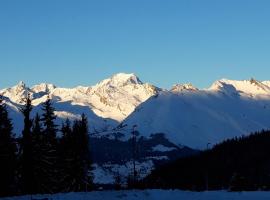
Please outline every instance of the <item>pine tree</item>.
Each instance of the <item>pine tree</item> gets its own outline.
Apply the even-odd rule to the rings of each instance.
[[[14,195],[16,191],[15,185],[15,181],[16,159],[16,145],[15,140],[12,133],[13,127],[11,121],[8,116],[8,112],[6,106],[3,102],[2,95],[0,98],[0,196]]]
[[[31,127],[32,129],[32,119],[30,118],[30,114],[32,110],[32,106],[30,96],[28,95],[26,99],[24,99],[25,104],[20,110],[24,117],[24,128],[22,132],[21,149],[20,153],[21,153],[20,157],[21,171],[21,185],[23,194],[31,194],[34,192],[33,189],[33,183],[34,185],[33,178],[33,141]]]
[[[65,123],[62,124],[61,133],[62,131],[62,136],[60,141],[59,150],[59,160],[58,158],[59,163],[58,167],[61,175],[60,174],[60,179],[61,191],[65,192],[69,192],[73,191],[75,181],[74,183],[72,176],[75,172],[73,171],[74,159],[75,155],[74,148],[74,144],[72,132],[71,123],[69,119],[66,119]]]
[[[48,139],[52,139],[50,140],[54,141],[56,140],[57,126],[58,125],[55,125],[54,121],[56,118],[54,111],[55,111],[52,105],[51,99],[48,96],[48,99],[44,102],[42,110],[43,112],[41,121],[43,122],[44,128],[44,134],[47,135]]]
[[[85,191],[90,190],[92,185],[92,180],[90,175],[89,177],[89,170],[91,170],[90,154],[89,149],[88,126],[87,117],[83,114],[81,117],[81,120],[75,120],[73,124],[71,137],[67,136],[70,135],[65,132],[68,130],[67,126],[63,126],[64,134],[64,140],[69,149],[66,155],[65,160],[69,167],[66,168],[67,182],[66,188],[70,191]]]
[[[39,114],[37,113],[34,119],[32,129],[33,149],[33,183],[34,181],[33,190],[34,192],[32,193],[42,193],[42,180],[41,178],[43,175],[44,166],[42,164],[42,154],[44,153],[43,148],[44,145],[43,144],[44,139],[43,138],[42,131],[41,127]]]
[[[56,126],[54,121],[56,117],[54,113],[54,109],[52,105],[51,99],[48,98],[46,102],[43,105],[43,109],[42,107],[43,112],[41,120],[42,123],[44,128],[42,132],[42,145],[41,149],[42,153],[41,160],[41,166],[43,173],[41,179],[42,177],[42,192],[49,193],[53,193],[57,191],[58,184],[57,161],[57,140],[56,136],[57,132],[57,126]]]
[[[61,133],[62,131],[62,138],[65,139],[70,139],[72,136],[72,132],[71,123],[69,119],[66,119],[65,123],[62,124]]]
[[[41,120],[39,114],[37,113],[34,119],[32,129],[33,139],[36,143],[36,140],[41,140],[42,136],[42,131],[40,121],[41,123]]]
[[[89,147],[88,125],[88,122],[86,117],[83,113],[80,120],[76,120],[73,125],[73,139],[74,145],[73,149],[75,154],[73,168],[74,166],[73,173],[73,177],[74,187],[73,191],[86,191],[91,189],[92,183],[92,177],[89,172],[90,170],[91,172],[91,163]]]

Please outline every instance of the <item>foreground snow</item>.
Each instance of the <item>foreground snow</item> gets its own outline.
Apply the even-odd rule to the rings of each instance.
[[[50,195],[34,196],[33,199],[44,199],[48,198],[50,200],[85,200],[89,199],[94,200],[120,200],[118,199],[127,200],[170,200],[180,199],[185,200],[244,200],[266,200],[270,199],[270,192],[244,192],[234,193],[222,191],[206,192],[188,192],[177,190],[146,190],[144,191],[106,191],[102,192],[80,193],[74,193],[62,194]],[[0,200],[28,200],[32,198],[29,196],[24,196],[20,197],[4,198]]]

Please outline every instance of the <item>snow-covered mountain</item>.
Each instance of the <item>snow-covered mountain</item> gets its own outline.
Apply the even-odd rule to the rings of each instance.
[[[173,86],[171,90],[162,89],[147,83],[142,83],[138,77],[133,74],[129,74],[119,73],[93,86],[88,87],[60,88],[52,84],[47,84],[43,83],[29,88],[22,82],[15,86],[10,88],[0,90],[0,92],[4,97],[10,109],[11,118],[14,119],[15,133],[20,133],[23,121],[21,115],[18,110],[23,102],[23,98],[29,93],[33,99],[34,110],[33,115],[40,110],[40,104],[46,100],[48,95],[53,99],[59,124],[63,119],[68,118],[74,119],[84,112],[88,116],[89,120],[90,131],[98,133],[103,136],[114,137],[116,132],[121,134],[124,140],[130,138],[130,132],[135,124],[141,136],[149,137],[154,134],[163,133],[165,137],[178,146],[185,145],[190,147],[204,149],[208,143],[214,144],[224,139],[249,133],[257,130],[270,128],[270,81],[260,82],[254,79],[241,81],[222,79],[213,83],[209,89],[200,90],[191,84],[177,84]]]
[[[129,74],[119,73],[91,87],[84,87],[80,86],[75,88],[59,88],[52,84],[47,84],[43,83],[29,88],[22,82],[15,86],[10,88],[0,90],[0,94],[4,96],[11,111],[11,116],[14,120],[15,133],[19,133],[22,128],[23,121],[19,112],[19,107],[23,104],[23,100],[27,94],[30,94],[33,100],[32,102],[35,107],[33,114],[40,111],[40,104],[46,101],[47,97],[48,96],[53,99],[56,110],[56,114],[59,118],[59,124],[62,119],[69,118],[74,119],[78,117],[81,113],[85,113],[89,119],[91,132],[96,131],[102,131],[114,127],[131,113],[132,113],[137,106],[149,98],[157,93],[160,90],[151,84],[141,82],[138,77],[133,74]]]
[[[237,81],[222,79],[214,83],[209,89],[199,90],[191,85],[176,85],[169,91],[161,91],[136,108],[134,112],[122,122],[120,130],[129,129],[135,125],[140,134],[147,137],[153,134],[160,133],[164,133],[166,138],[178,145],[185,145],[194,148],[202,149],[206,148],[208,143],[215,144],[225,139],[248,134],[254,131],[270,128],[270,88],[268,82],[260,82],[253,79],[242,81]]]

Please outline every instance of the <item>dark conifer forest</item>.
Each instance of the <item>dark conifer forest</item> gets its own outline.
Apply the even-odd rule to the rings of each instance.
[[[81,118],[71,123],[68,119],[63,123],[62,127],[58,127],[55,123],[56,115],[55,117],[52,101],[48,98],[46,102],[42,105],[43,109],[41,114],[36,114],[34,119],[30,118],[32,109],[31,100],[29,96],[24,100],[25,104],[19,109],[24,117],[24,127],[20,138],[14,138],[12,123],[8,115],[7,108],[2,99],[0,99],[0,182],[0,196],[10,196],[28,194],[38,194],[64,192],[79,191],[88,191],[92,189],[92,180],[90,170],[91,162],[88,140],[88,124],[86,116],[82,113]],[[57,136],[58,132],[62,135]]]
[[[173,188],[198,191],[211,190],[228,190],[232,191],[265,190],[270,190],[270,161],[269,157],[270,153],[270,131],[264,131],[264,130],[245,137],[230,139],[214,146],[213,149],[204,151],[197,155],[180,159],[174,162],[153,171],[151,175],[150,175],[142,181],[142,186],[150,188]]]

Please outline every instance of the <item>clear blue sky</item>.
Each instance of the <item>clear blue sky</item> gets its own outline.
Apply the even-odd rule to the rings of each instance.
[[[50,82],[60,86],[70,87],[78,85],[91,85],[117,72],[135,72],[142,80],[167,88],[176,83],[192,82],[196,86],[201,88],[208,87],[213,81],[221,78],[240,79],[247,79],[254,77],[260,80],[270,79],[270,0],[141,0],[32,0],[0,0],[0,88],[14,85],[20,80],[24,80],[29,86],[41,82]]]

